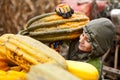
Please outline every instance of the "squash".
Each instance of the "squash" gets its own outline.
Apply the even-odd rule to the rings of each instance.
[[[7,72],[0,70],[0,80],[26,80],[26,73],[22,72],[15,71],[11,70],[7,71]]]
[[[9,68],[8,63],[8,59],[5,57],[1,56],[1,52],[0,55],[0,70],[7,71]]]
[[[75,76],[66,70],[60,67],[53,64],[39,64],[37,65],[31,66],[30,70],[27,74],[26,80],[81,80],[81,79]]]
[[[12,62],[23,68],[26,71],[28,71],[31,65],[35,65],[40,63],[42,64],[46,63],[51,64],[55,64],[65,69],[67,68],[66,62],[64,58],[58,53],[54,50],[50,48],[46,45],[41,42],[34,39],[30,37],[21,35],[9,34],[5,34],[1,36],[0,39],[0,46],[1,44],[3,48],[3,45],[6,49],[6,51],[2,51],[2,50],[0,51],[4,53],[1,53],[8,58],[6,59],[8,59]]]
[[[98,80],[99,78],[99,73],[97,69],[92,65],[88,63],[84,62],[77,61],[67,60],[66,60],[68,68],[68,71],[72,73],[74,75],[82,79],[83,80]]]
[[[86,24],[87,23],[89,22],[89,18],[85,15],[78,12],[75,12],[70,18],[66,19],[65,19],[58,15],[54,12],[50,13],[47,13],[39,15],[30,19],[26,25],[24,30],[20,31],[19,33],[23,35],[27,35],[43,42],[47,42],[60,40],[73,39],[78,37],[82,32],[82,26],[83,28]]]

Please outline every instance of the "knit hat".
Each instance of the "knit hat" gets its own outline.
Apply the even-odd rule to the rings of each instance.
[[[92,46],[92,52],[88,55],[91,57],[97,57],[103,55],[111,46],[115,36],[115,27],[113,23],[111,22],[112,21],[106,18],[99,18],[94,20],[93,20],[88,23],[87,23],[85,27],[83,27],[83,32],[84,30],[85,34],[86,32],[90,40],[90,42]]]

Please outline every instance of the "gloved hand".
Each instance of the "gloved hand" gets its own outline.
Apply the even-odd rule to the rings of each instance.
[[[59,4],[55,9],[55,11],[58,15],[64,17],[62,18],[67,18],[71,17],[74,12],[74,11],[69,5],[65,4]]]

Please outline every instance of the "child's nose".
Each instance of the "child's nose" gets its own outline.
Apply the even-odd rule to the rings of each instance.
[[[84,37],[80,37],[79,41],[80,43],[84,43],[84,39],[86,39]]]

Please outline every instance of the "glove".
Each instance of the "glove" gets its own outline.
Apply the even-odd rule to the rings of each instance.
[[[59,4],[55,9],[55,11],[58,15],[64,17],[62,18],[67,18],[71,17],[74,12],[74,11],[69,5],[65,4]]]

